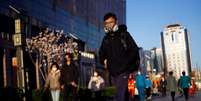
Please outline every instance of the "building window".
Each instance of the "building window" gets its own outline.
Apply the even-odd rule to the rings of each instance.
[[[173,33],[172,31],[171,39],[172,37],[172,42],[175,43],[177,42],[177,36],[175,30]]]

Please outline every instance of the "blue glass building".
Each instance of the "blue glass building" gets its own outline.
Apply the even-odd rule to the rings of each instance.
[[[11,59],[13,56],[12,52],[15,48],[12,43],[12,36],[15,32],[14,21],[17,18],[21,18],[23,22],[23,26],[25,31],[25,36],[30,37],[37,34],[44,26],[49,27],[53,29],[60,29],[64,30],[64,33],[71,33],[77,37],[84,42],[87,49],[95,51],[98,49],[104,35],[103,26],[103,18],[104,14],[108,12],[112,12],[116,14],[118,19],[119,24],[125,24],[126,20],[126,0],[0,0],[0,31],[1,35],[0,40],[0,52],[1,50],[0,63],[4,62],[3,61],[3,52],[7,53],[6,59],[9,61],[6,64],[8,72],[4,75],[8,75],[12,74],[12,66]],[[2,65],[0,72],[0,77],[1,87],[3,84],[2,82],[4,77],[2,72],[3,72]],[[12,80],[12,76],[7,76],[8,80]],[[12,85],[12,81],[7,81],[8,85]]]

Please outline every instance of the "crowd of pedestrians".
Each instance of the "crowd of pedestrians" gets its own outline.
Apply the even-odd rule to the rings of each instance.
[[[152,84],[154,84],[154,80],[150,80],[148,75],[142,75],[139,71],[135,74],[135,78],[133,82],[135,82],[135,88],[137,88],[138,96],[135,98],[133,98],[138,100],[130,100],[133,101],[147,101],[151,100],[153,96],[159,96],[164,97],[168,95],[171,97],[172,101],[175,101],[175,95],[181,93],[184,97],[186,101],[189,101],[189,94],[192,95],[195,94],[196,85],[194,84],[189,76],[187,76],[185,71],[183,71],[181,77],[177,80],[174,75],[174,73],[175,72],[171,71],[168,73],[170,74],[165,77],[164,75],[161,76],[158,84],[157,87]],[[158,95],[155,95],[154,90],[155,89],[157,89],[158,93]],[[179,92],[179,89],[181,89],[181,92]],[[193,90],[192,92],[191,90],[192,88]],[[135,91],[134,91],[132,92],[137,92]],[[193,94],[192,93],[193,91]]]

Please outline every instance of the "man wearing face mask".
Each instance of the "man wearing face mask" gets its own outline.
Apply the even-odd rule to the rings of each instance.
[[[116,93],[115,98],[116,101],[128,101],[128,82],[127,82],[129,74],[133,72],[138,70],[139,64],[139,60],[140,60],[139,56],[138,47],[127,30],[127,29],[126,25],[120,25],[118,26],[117,22],[117,18],[115,14],[111,13],[107,13],[104,17],[104,30],[106,34],[104,37],[99,51],[100,63],[104,65],[107,70],[108,68],[111,77],[112,85],[114,85],[116,89]]]

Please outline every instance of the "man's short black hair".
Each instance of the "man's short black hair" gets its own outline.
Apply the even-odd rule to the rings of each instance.
[[[173,71],[171,71],[170,70],[169,75],[173,75]]]
[[[185,72],[184,70],[182,73],[182,74],[184,77],[186,73]]]
[[[73,58],[73,54],[69,53],[66,53],[66,56],[70,56],[68,57],[72,59]]]
[[[108,13],[106,13],[103,20],[105,21],[106,20],[111,17],[115,19],[116,21],[117,19],[117,18],[115,14],[110,12]]]

